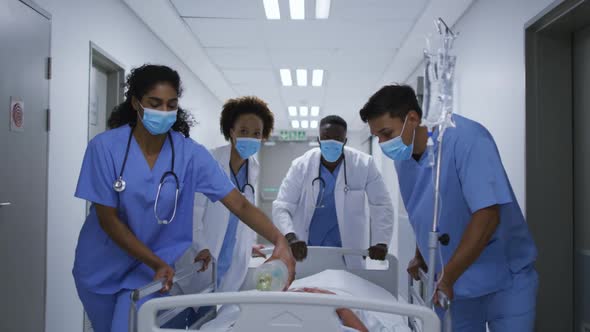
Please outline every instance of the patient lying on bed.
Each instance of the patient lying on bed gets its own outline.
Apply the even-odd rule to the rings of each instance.
[[[340,270],[326,270],[311,276],[294,281],[289,291],[328,294],[334,294],[334,296],[352,296],[387,301],[397,301],[396,297],[383,288],[349,272]],[[409,332],[405,318],[396,315],[345,308],[335,310],[342,322],[342,331],[369,331],[392,332]],[[216,319],[203,326],[202,329],[213,329],[217,331],[230,331],[239,314],[239,307],[235,305],[229,305],[221,308]]]
[[[369,331],[360,318],[351,310],[347,308],[337,308],[336,312],[338,316],[341,321],[343,326],[362,332],[367,332]],[[318,288],[310,288],[306,287],[301,289],[291,289],[288,291],[299,292],[311,293],[318,294],[322,294],[337,295],[336,293],[326,290]]]

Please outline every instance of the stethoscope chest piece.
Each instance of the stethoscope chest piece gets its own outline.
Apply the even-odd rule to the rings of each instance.
[[[126,188],[126,182],[121,178],[123,177],[119,177],[113,184],[113,187],[114,191],[119,193],[123,192]]]

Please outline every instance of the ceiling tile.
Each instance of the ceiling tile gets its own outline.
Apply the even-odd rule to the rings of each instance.
[[[217,18],[232,18],[255,19],[261,19],[265,18],[264,5],[263,7],[262,1],[244,0],[171,0],[181,17]]]
[[[213,62],[222,69],[237,69],[241,68],[246,69],[272,69],[273,67],[268,51],[262,48],[254,49],[256,48],[207,48],[206,51]]]

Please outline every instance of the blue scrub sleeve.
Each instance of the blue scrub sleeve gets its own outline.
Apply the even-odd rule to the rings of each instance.
[[[90,141],[87,148],[82,165],[75,195],[77,197],[98,204],[115,208],[118,206],[118,196],[112,187],[113,183],[117,176],[114,169],[112,158],[109,152],[105,147],[102,141],[97,138]]]
[[[196,172],[195,176],[194,191],[202,193],[209,198],[212,202],[216,202],[221,199],[227,196],[235,187],[220,165],[204,147],[197,145],[194,158],[195,168]]]
[[[462,190],[465,199],[472,213],[482,209],[495,205],[500,205],[509,203],[513,201],[512,191],[497,148],[493,140],[490,136],[480,135],[467,144],[462,149],[458,143],[458,151],[456,151],[458,175],[461,182]]]

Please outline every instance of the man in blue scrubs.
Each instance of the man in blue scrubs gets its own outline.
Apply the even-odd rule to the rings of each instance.
[[[481,124],[457,115],[452,115],[457,128],[450,128],[445,131],[442,146],[435,142],[434,154],[442,147],[441,175],[440,181],[441,203],[439,233],[450,235],[450,244],[441,247],[443,271],[439,261],[435,269],[437,276],[442,276],[437,288],[453,299],[452,305],[453,331],[486,331],[486,322],[491,331],[533,331],[534,327],[536,294],[538,285],[538,277],[534,267],[537,251],[501,161],[500,155],[492,136]],[[433,178],[433,167],[429,166],[426,150],[428,135],[426,128],[420,126],[422,112],[413,89],[408,86],[393,85],[384,87],[372,96],[360,112],[361,119],[369,124],[372,134],[378,137],[383,153],[395,161],[401,194],[416,236],[417,243],[416,254],[407,270],[416,278],[419,267],[427,269],[422,253],[428,253],[428,235],[432,227],[434,199]],[[433,135],[434,142],[439,134],[436,130]]]

